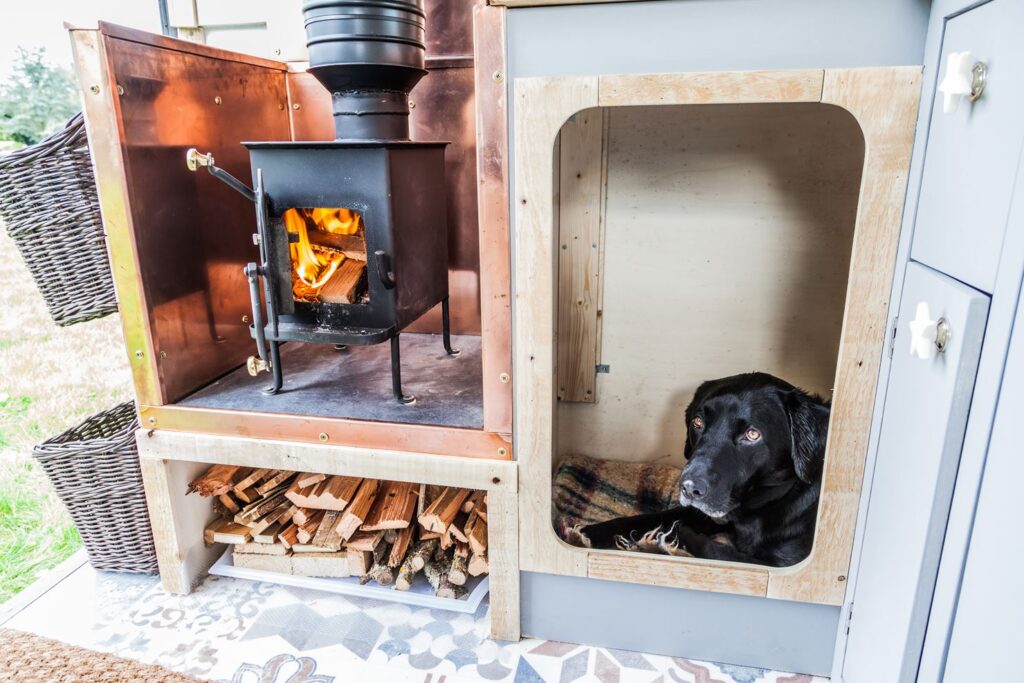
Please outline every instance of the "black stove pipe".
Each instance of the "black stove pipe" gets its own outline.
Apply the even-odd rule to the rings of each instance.
[[[332,94],[336,136],[340,140],[409,140],[409,93],[425,74],[425,12],[422,0],[307,0],[303,6],[310,66],[309,70]]]

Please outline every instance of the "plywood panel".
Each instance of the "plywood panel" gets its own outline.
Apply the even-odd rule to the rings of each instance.
[[[701,381],[753,370],[766,371],[830,397],[836,366],[863,158],[863,142],[856,120],[840,108],[815,104],[764,104],[617,108],[609,110],[609,156],[601,362],[610,366],[610,373],[598,375],[600,401],[594,405],[559,403],[559,453],[643,462],[667,457],[680,466],[685,436],[683,411]],[[563,305],[567,297],[563,282],[558,301]],[[560,361],[564,340],[559,326]],[[586,356],[592,347],[586,346],[576,354]],[[562,206],[569,199],[563,185]]]
[[[771,576],[768,596],[786,599],[842,604],[855,528],[880,360],[887,330],[888,305],[919,100],[921,67],[895,67],[826,71],[822,101],[840,106],[855,116],[863,129],[867,151],[858,210],[847,301],[837,368],[828,443],[812,558],[794,570]]]
[[[680,562],[670,559],[611,552],[591,552],[588,556],[588,576],[592,578],[698,590],[705,590],[763,596],[767,590],[769,572],[765,569],[758,569],[721,563],[703,562]]]
[[[821,95],[823,72],[819,70],[782,70],[778,71],[721,72],[608,76],[602,76],[600,86],[600,106],[630,106],[647,105],[799,102],[818,102]]]
[[[597,105],[598,80],[595,76],[557,79],[531,79],[516,82],[516,189],[517,221],[515,258],[514,361],[516,411],[514,415],[515,450],[523,479],[529,482],[519,496],[520,524],[520,559],[522,570],[547,571],[578,576],[586,576],[586,554],[568,551],[556,537],[550,523],[551,495],[551,452],[554,433],[555,236],[555,214],[552,203],[554,142],[562,125],[572,114]]]
[[[604,223],[605,175],[605,109],[594,109],[575,114],[560,130],[558,177],[560,192],[558,223],[558,284],[559,290],[558,309],[557,394],[560,401],[593,403],[596,398],[596,371],[600,334],[602,232]]]

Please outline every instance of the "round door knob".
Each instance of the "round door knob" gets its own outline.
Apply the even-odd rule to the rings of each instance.
[[[972,102],[978,99],[984,90],[987,72],[985,62],[974,62],[969,51],[951,53],[947,56],[946,67],[946,74],[938,88],[943,94],[943,111],[947,114],[951,114],[957,111],[960,101],[965,98]]]
[[[924,360],[933,358],[936,351],[940,353],[944,352],[949,338],[949,325],[945,318],[932,319],[930,308],[927,302],[918,302],[916,310],[915,319],[909,322],[910,332],[910,354]]]

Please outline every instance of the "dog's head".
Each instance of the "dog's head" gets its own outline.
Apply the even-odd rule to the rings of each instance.
[[[706,382],[700,386],[686,411],[687,437],[685,452],[688,461],[680,478],[680,501],[683,506],[692,505],[711,517],[722,518],[746,504],[754,504],[798,482],[816,484],[820,481],[830,412],[828,403],[768,374],[751,373]]]

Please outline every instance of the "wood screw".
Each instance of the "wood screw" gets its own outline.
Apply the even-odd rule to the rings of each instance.
[[[158,420],[154,417],[149,417],[147,421],[149,425],[154,426],[156,425],[157,421]]]
[[[504,457],[507,455],[507,449],[504,447],[499,447],[498,452],[499,456]]]
[[[322,442],[326,442],[329,440],[329,436],[327,433],[321,432],[319,435],[319,440]]]
[[[94,84],[89,87],[90,91],[94,94],[99,94],[100,90],[100,86],[96,84]]]
[[[301,104],[299,103],[293,103],[292,108],[292,109],[297,111],[297,110],[301,109]]]
[[[223,101],[221,96],[217,95],[219,96],[215,96],[214,101],[214,102],[217,106],[221,105]]]
[[[116,86],[116,90],[118,94],[118,95],[123,96],[125,92],[125,90],[123,86],[119,84]]]
[[[242,319],[243,324],[249,324],[250,320],[248,315],[244,315],[243,314]]]
[[[493,72],[492,77],[493,81],[497,83],[502,83],[504,80],[504,75],[500,70]]]
[[[510,380],[510,376],[508,373],[504,372],[500,374],[499,378],[502,383],[508,383]]]
[[[166,351],[161,350],[159,353],[159,356],[161,360],[165,359],[167,358],[167,354]]]
[[[842,582],[846,581],[846,578],[848,578],[844,575],[840,575],[838,578],[839,583],[840,582]]]
[[[495,484],[499,484],[501,480],[500,479],[499,477],[496,477],[492,478],[492,483]]]
[[[144,356],[144,352],[141,350],[137,350],[134,352],[134,356],[138,359],[142,359]]]

